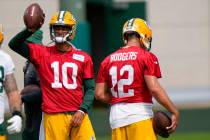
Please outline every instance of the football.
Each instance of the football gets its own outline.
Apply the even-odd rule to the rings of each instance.
[[[155,112],[153,120],[153,126],[154,132],[158,135],[162,137],[167,138],[169,137],[169,133],[167,131],[166,127],[170,126],[171,124],[171,119],[167,114],[162,111],[158,111],[156,112]]]
[[[41,27],[44,22],[44,19],[45,15],[42,9],[39,4],[35,3],[32,3],[34,4],[29,5],[26,9],[24,13],[23,20],[24,18],[24,22],[27,28],[30,29],[37,29]]]
[[[39,86],[34,84],[33,85],[29,85],[24,87],[21,91],[21,95],[23,96],[23,95],[36,93],[41,92],[41,90]]]

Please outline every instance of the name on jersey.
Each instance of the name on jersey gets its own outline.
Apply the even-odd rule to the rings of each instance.
[[[116,61],[122,61],[131,60],[135,60],[137,57],[138,52],[129,52],[125,53],[118,53],[111,55],[111,61],[110,59],[111,62]]]

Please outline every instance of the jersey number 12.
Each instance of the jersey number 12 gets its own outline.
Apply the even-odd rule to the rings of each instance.
[[[124,90],[124,86],[127,85],[128,85],[128,86],[132,84],[134,80],[134,67],[133,69],[132,65],[124,65],[119,71],[120,76],[122,76],[126,71],[128,74],[128,78],[124,79],[117,79],[117,77],[118,73],[117,75],[118,69],[117,71],[117,66],[112,66],[109,71],[109,73],[111,76],[112,82],[112,86],[111,91],[113,96],[117,98],[121,98],[126,97],[134,96],[134,89],[128,89],[128,90],[127,94]],[[115,91],[114,87],[116,86],[117,84],[117,91]]]

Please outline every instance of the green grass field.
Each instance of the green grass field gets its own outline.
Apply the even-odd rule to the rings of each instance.
[[[171,135],[168,139],[167,137],[167,140],[206,140],[210,140],[210,132],[198,132],[192,133],[192,132],[190,133],[178,133]],[[98,137],[97,140],[111,140],[111,137]],[[160,138],[160,136],[158,140],[166,140],[166,139],[166,138]]]

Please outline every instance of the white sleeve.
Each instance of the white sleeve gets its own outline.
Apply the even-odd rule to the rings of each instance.
[[[5,75],[12,74],[10,73],[14,73],[15,67],[11,57],[8,55],[7,56],[5,68]]]

